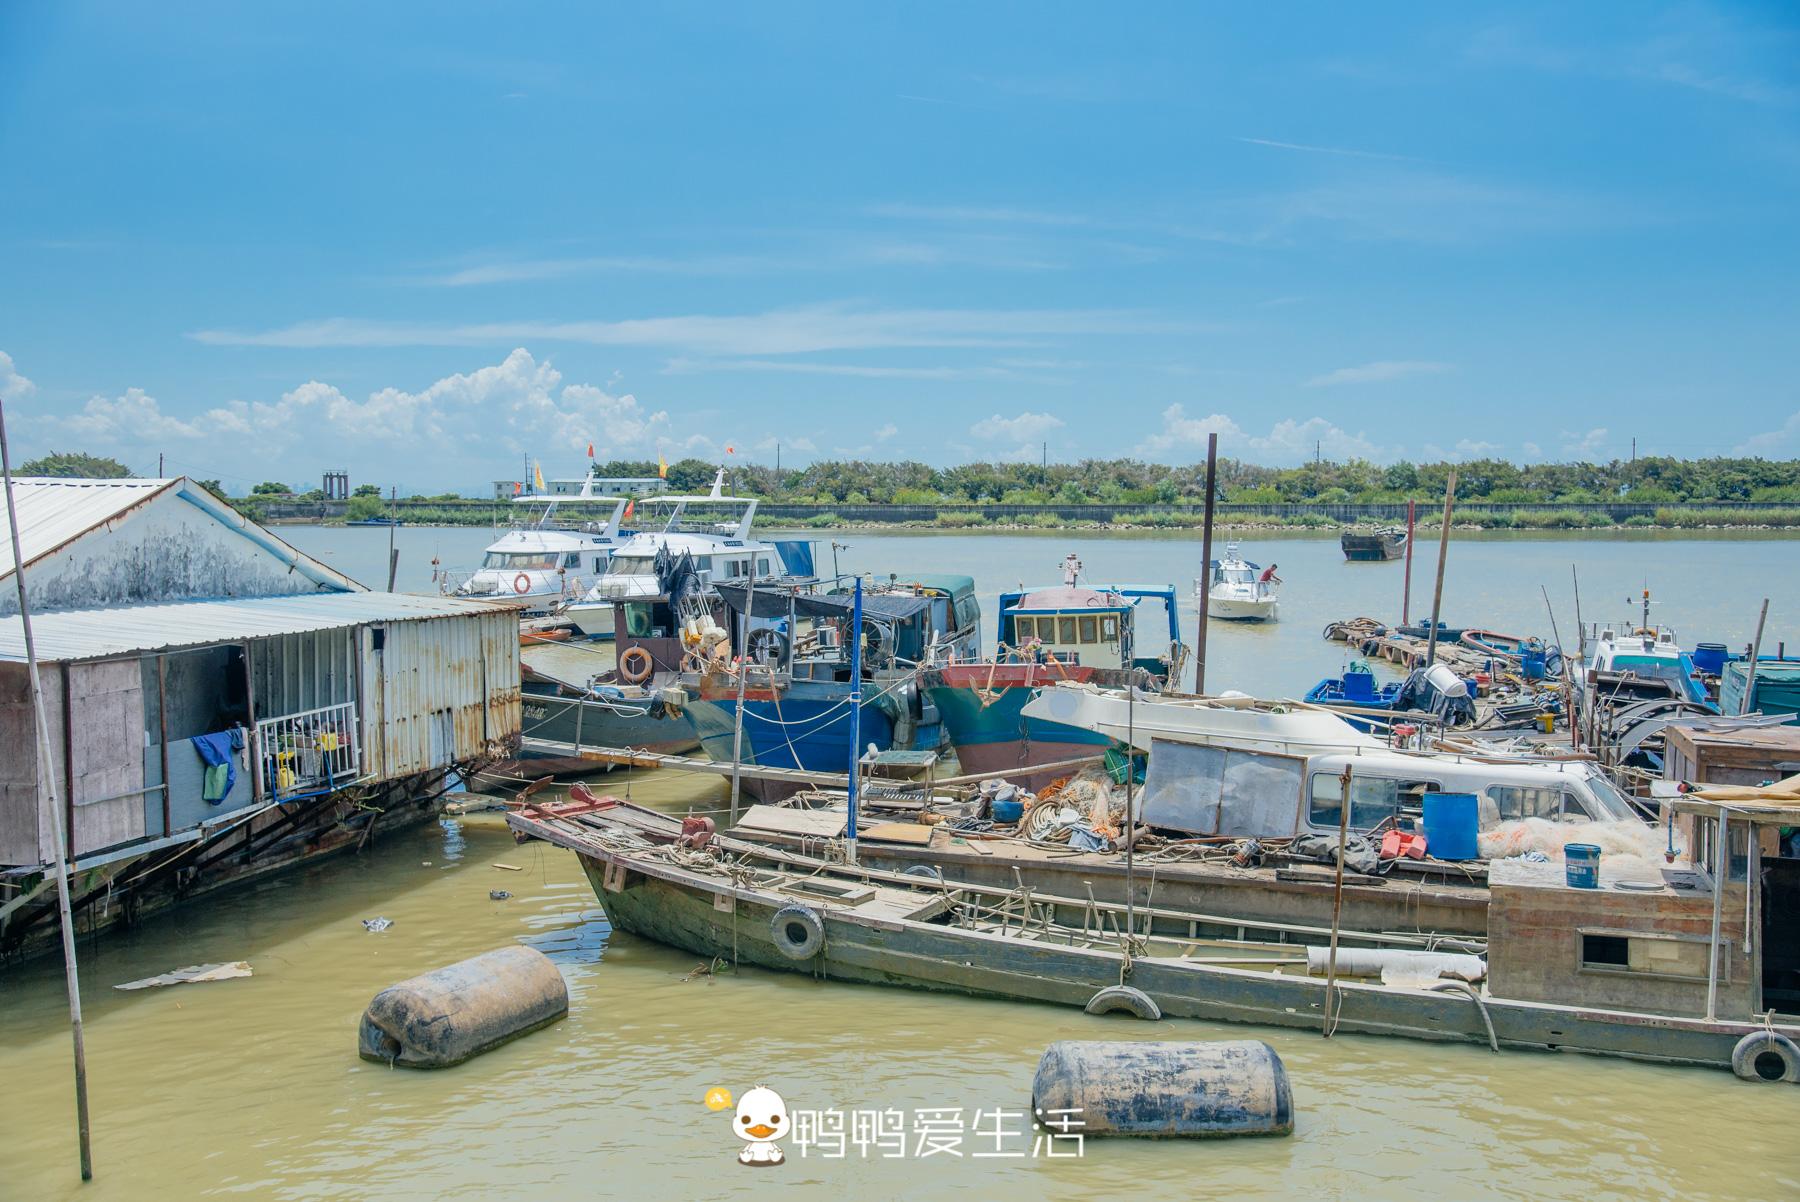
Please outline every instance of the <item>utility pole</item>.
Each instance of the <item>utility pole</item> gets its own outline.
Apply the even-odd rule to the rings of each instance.
[[[3,478],[24,648],[26,653],[28,685],[33,704],[38,747],[53,846],[65,974],[73,1047],[80,1170],[83,1181],[93,1179],[84,1031],[70,891],[68,831],[64,827],[64,809],[57,794],[58,773],[54,765],[26,587],[26,559],[20,538],[4,418],[4,403],[0,401],[0,474]],[[75,749],[66,745],[63,755],[72,759]]]
[[[1439,552],[1425,665],[1430,668],[1435,662],[1441,614],[1441,607],[1448,547],[1457,479],[1456,472],[1453,467],[1448,474],[1440,536]]]
[[[166,478],[164,472],[164,454],[159,451],[158,467],[158,471],[157,475],[159,479]]]
[[[1045,440],[1042,445],[1042,459],[1041,466],[1047,469],[1047,440]]]
[[[1631,439],[1631,463],[1634,464],[1637,456],[1637,440],[1635,436]]]

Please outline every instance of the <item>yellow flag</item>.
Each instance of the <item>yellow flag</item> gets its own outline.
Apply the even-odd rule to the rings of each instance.
[[[541,465],[534,462],[534,466],[533,470],[535,491],[541,495],[547,491],[541,469]]]
[[[666,480],[668,471],[668,464],[663,455],[659,451],[658,458],[658,477]]]

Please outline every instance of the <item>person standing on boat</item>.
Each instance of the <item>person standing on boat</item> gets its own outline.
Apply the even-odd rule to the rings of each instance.
[[[1259,578],[1259,583],[1265,585],[1273,583],[1281,583],[1280,579],[1276,575],[1278,564],[1271,563],[1263,572]]]

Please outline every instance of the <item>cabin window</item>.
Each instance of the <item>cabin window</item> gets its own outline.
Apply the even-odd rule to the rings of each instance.
[[[485,554],[482,565],[486,568],[520,570],[549,570],[557,567],[557,555],[553,552],[500,552],[490,551]]]
[[[1035,637],[1035,619],[1027,617],[1014,617],[1014,639],[1021,644],[1030,639]]]
[[[1065,645],[1077,643],[1076,630],[1076,619],[1072,617],[1062,617],[1057,620],[1058,635],[1057,642]]]
[[[1421,815],[1424,794],[1442,791],[1435,781],[1392,779],[1352,775],[1352,806],[1349,825],[1352,830],[1369,830],[1385,819]],[[1341,773],[1316,773],[1311,777],[1309,819],[1313,826],[1332,828],[1340,823],[1342,784]]]
[[[757,573],[762,576],[768,577],[771,571],[770,560],[766,557],[760,557],[757,561]]]
[[[1113,616],[1105,616],[1100,619],[1100,631],[1102,640],[1109,642],[1115,642],[1118,638],[1118,619]]]
[[[1698,981],[1707,980],[1709,942],[1704,939],[1631,932],[1581,930],[1579,934],[1579,965],[1582,971],[1635,974]],[[1721,983],[1724,979],[1729,958],[1722,958]]]
[[[978,604],[973,596],[964,596],[957,599],[955,603],[956,616],[959,629],[971,629],[979,625],[980,613]]]
[[[1092,644],[1098,642],[1097,631],[1097,619],[1092,616],[1083,616],[1078,619],[1080,641],[1085,644]]]
[[[564,555],[563,566],[567,568],[579,569],[580,561],[580,556],[578,552],[571,552]]]
[[[1501,821],[1535,818],[1557,821],[1564,820],[1567,801],[1565,791],[1560,788],[1493,785],[1486,790],[1488,799],[1492,802]],[[1583,821],[1588,816],[1578,803],[1574,803],[1567,817]]]

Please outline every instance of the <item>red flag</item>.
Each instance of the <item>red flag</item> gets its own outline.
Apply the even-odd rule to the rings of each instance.
[[[515,496],[520,495],[523,487],[521,482],[514,482],[514,490]]]
[[[622,520],[627,521],[631,520],[635,510],[635,500],[628,500],[627,504],[623,512]]]
[[[728,444],[725,449],[727,454],[735,454],[734,447]]]
[[[587,455],[590,459],[590,460],[594,458],[594,446],[591,441],[587,446]]]

